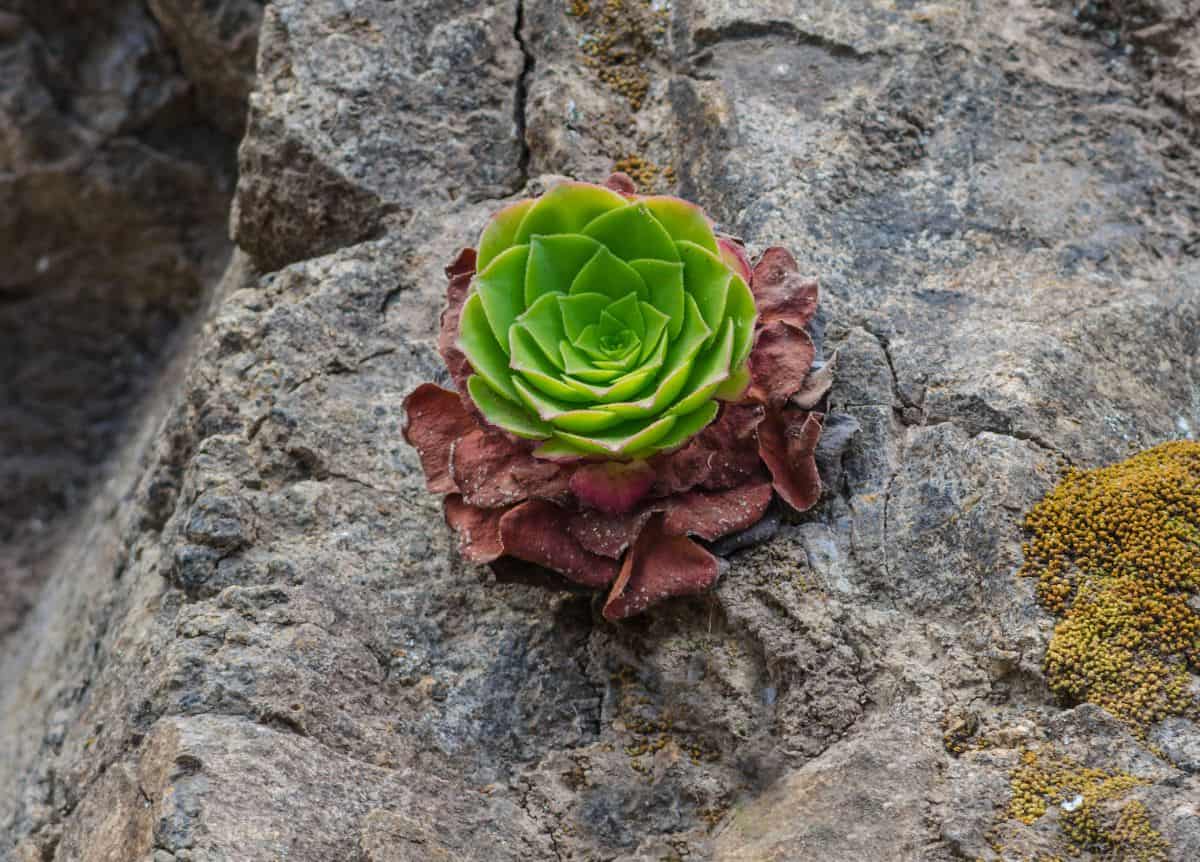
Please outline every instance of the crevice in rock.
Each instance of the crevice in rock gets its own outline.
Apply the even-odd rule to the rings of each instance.
[[[905,396],[900,386],[899,379],[891,350],[890,339],[881,332],[874,328],[866,321],[860,321],[859,326],[876,340],[882,349],[891,377],[893,394],[897,402],[904,407],[921,410],[921,406]]]
[[[514,124],[520,149],[518,159],[518,184],[513,193],[519,193],[528,182],[531,151],[527,137],[527,120],[526,116],[529,82],[536,65],[536,58],[530,49],[523,32],[526,22],[525,5],[528,0],[516,0],[515,18],[513,32],[514,38],[521,52],[523,59],[522,69],[516,81],[514,99]]]

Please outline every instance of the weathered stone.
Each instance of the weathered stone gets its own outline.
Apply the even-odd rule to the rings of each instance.
[[[239,247],[173,393],[137,428],[52,569],[44,598],[0,658],[0,788],[0,846],[21,858],[273,859],[748,859],[1012,860],[1067,852],[1056,807],[1030,825],[1007,816],[1013,776],[1029,752],[1043,751],[1140,781],[1129,791],[1180,862],[1197,856],[1193,724],[1164,722],[1142,741],[1096,707],[1056,702],[1040,671],[1053,620],[1037,608],[1030,582],[1017,581],[1023,513],[1052,485],[1061,461],[1090,466],[1200,427],[1200,297],[1191,108],[1159,92],[1191,78],[1188,15],[1159,9],[1148,23],[1112,3],[1093,14],[1016,0],[997,4],[676,0],[675,4],[520,2],[277,2],[267,7],[233,222]],[[839,357],[830,413],[823,502],[761,545],[735,552],[711,595],[670,602],[621,626],[606,624],[588,599],[499,584],[460,560],[400,428],[402,397],[421,381],[446,378],[434,345],[446,264],[510,195],[543,187],[538,172],[598,177],[620,158],[652,183],[692,196],[755,249],[784,243],[822,284],[826,355]],[[613,31],[642,53],[616,70],[586,51]],[[1106,45],[1111,30],[1124,45],[1157,45],[1156,61]]]
[[[233,144],[197,114],[170,45],[140,2],[50,4],[20,1],[8,4],[0,25],[0,246],[5,264],[0,281],[0,503],[0,637],[12,629],[24,613],[48,568],[68,513],[81,507],[136,417],[136,407],[170,357],[176,333],[200,305],[228,261],[226,222],[232,186]]]
[[[230,135],[240,136],[244,130],[247,102],[254,79],[257,38],[264,0],[220,0],[216,3],[206,0],[149,0],[149,8],[178,53],[182,70],[194,88],[199,110],[218,128]]]

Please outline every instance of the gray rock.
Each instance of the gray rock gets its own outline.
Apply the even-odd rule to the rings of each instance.
[[[330,860],[1011,859],[1066,852],[1054,812],[1028,827],[1004,815],[1012,774],[1026,750],[1042,747],[1143,781],[1133,792],[1178,861],[1196,857],[1195,776],[1185,771],[1195,726],[1170,722],[1142,742],[1098,708],[1057,703],[1040,674],[1052,622],[1016,575],[1023,513],[1053,484],[1060,461],[1092,466],[1200,427],[1200,295],[1191,108],[1166,92],[1193,74],[1187,49],[1146,57],[1107,45],[1185,43],[1191,19],[1176,13],[1100,27],[1058,5],[707,0],[630,6],[614,19],[600,2],[400,3],[279,0],[266,8],[232,214],[236,251],[196,337],[181,355],[188,367],[123,435],[110,472],[59,547],[41,600],[0,655],[0,848],[20,859]],[[501,584],[461,561],[400,428],[403,395],[442,373],[433,340],[447,262],[504,202],[558,173],[597,177],[636,154],[645,180],[692,196],[755,249],[783,242],[823,284],[826,353],[838,357],[823,503],[761,545],[736,549],[712,594],[668,603],[620,626],[604,623],[591,599]],[[87,116],[116,128],[172,90],[113,83],[141,100],[89,103]],[[601,69],[583,51],[615,27],[639,56]],[[182,15],[171,39],[211,57],[212,38]],[[29,136],[52,114],[30,86]]]
[[[0,637],[12,630],[31,603],[58,545],[69,513],[80,508],[139,418],[137,406],[163,374],[180,336],[228,262],[227,215],[232,191],[234,142],[208,124],[197,111],[171,45],[141,2],[47,4],[17,0],[0,13],[0,243],[5,267],[0,276],[0,487]]]

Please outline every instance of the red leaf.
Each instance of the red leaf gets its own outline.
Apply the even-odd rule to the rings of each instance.
[[[815,356],[815,348],[808,334],[787,321],[777,320],[761,328],[750,356],[750,365],[753,384],[752,396],[776,408],[780,407],[794,394],[803,388]]]
[[[460,552],[464,559],[474,563],[489,563],[500,557],[504,551],[501,540],[500,521],[507,510],[476,507],[465,503],[460,495],[453,494],[444,498],[444,513],[447,524],[456,532],[460,541]]]
[[[462,308],[468,298],[471,280],[475,272],[476,252],[474,248],[464,248],[445,271],[449,281],[447,289],[447,304],[441,315],[438,349],[459,391],[466,393],[466,381],[472,372],[465,355],[456,345]]]
[[[743,246],[738,242],[729,237],[717,235],[717,242],[722,260],[750,286],[752,279],[752,271]]]
[[[557,571],[572,581],[596,589],[606,587],[617,577],[618,567],[616,561],[591,553],[575,540],[569,531],[570,513],[555,504],[540,500],[530,500],[511,509],[500,520],[501,537],[505,554]]]
[[[690,534],[711,541],[750,527],[762,519],[774,495],[770,481],[760,481],[724,491],[714,492],[695,491],[662,501],[665,514],[663,528],[668,534]]]
[[[746,402],[725,405],[719,418],[678,451],[653,459],[652,464],[658,476],[653,492],[654,496],[659,497],[690,490],[696,487],[717,490],[740,485],[761,472],[755,430],[765,414],[761,405]]]
[[[536,458],[525,448],[505,435],[477,427],[454,443],[450,460],[450,475],[468,504],[491,508],[515,504],[531,498],[564,499],[568,493],[569,472],[557,463]]]
[[[602,185],[626,197],[632,198],[636,196],[637,191],[635,183],[629,175],[623,172],[613,172]]]
[[[663,528],[664,518],[660,513],[649,520],[626,557],[603,609],[603,616],[609,620],[623,619],[641,612],[650,606],[669,597],[693,594],[707,590],[716,580],[720,570],[717,559],[686,536],[668,534]]]
[[[804,329],[816,313],[819,297],[819,288],[816,280],[801,278],[796,261],[788,251],[780,246],[766,249],[754,268],[751,284],[759,316],[759,326],[763,327],[775,321],[785,320],[798,329]]]
[[[585,510],[572,514],[568,527],[571,534],[580,544],[590,552],[617,560],[633,542],[652,513],[651,509],[646,508],[633,513],[618,515],[608,514],[592,510]]]
[[[821,434],[821,415],[788,407],[781,410],[770,411],[758,430],[760,455],[770,471],[774,487],[784,501],[799,511],[807,510],[817,503],[821,493],[821,484],[815,459],[815,450]]]
[[[404,439],[417,450],[426,478],[427,488],[434,493],[450,493],[460,489],[449,472],[452,447],[455,441],[479,427],[477,422],[468,412],[457,394],[431,383],[426,383],[419,386],[405,398],[403,405],[406,417],[403,432]]]
[[[642,500],[655,482],[655,471],[644,461],[634,461],[629,463],[613,462],[586,464],[575,470],[570,479],[570,489],[584,505],[611,514],[622,514],[630,511]]]
[[[617,559],[632,544],[647,521],[656,511],[665,513],[665,532],[679,535],[690,534],[712,541],[751,526],[762,518],[771,500],[773,492],[770,481],[758,479],[743,485],[719,492],[694,491],[649,501],[634,512],[617,515],[585,510],[572,514],[568,528],[574,538],[590,552]]]

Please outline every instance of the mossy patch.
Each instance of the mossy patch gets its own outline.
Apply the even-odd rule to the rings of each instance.
[[[1198,704],[1188,690],[1189,670],[1200,670],[1200,615],[1191,604],[1200,588],[1200,442],[1178,441],[1159,445],[1119,463],[1096,470],[1068,470],[1059,485],[1029,513],[1025,524],[1031,535],[1020,575],[1036,578],[1040,604],[1059,618],[1045,658],[1045,673],[1051,689],[1071,703],[1090,702],[1105,708],[1143,738],[1149,725],[1170,715],[1195,716]]]
[[[626,173],[634,182],[640,192],[645,193],[652,193],[659,192],[674,186],[676,179],[674,167],[668,166],[662,167],[650,160],[638,154],[630,154],[617,161],[614,165],[614,170]]]
[[[637,111],[641,108],[651,84],[650,58],[654,56],[665,40],[668,10],[664,5],[642,0],[570,0],[567,5],[567,13],[584,23],[588,28],[580,40],[584,62],[610,89],[626,98],[632,110]]]
[[[1132,790],[1148,782],[1126,773],[1083,766],[1064,755],[1026,750],[1011,777],[1011,797],[1006,815],[1029,826],[1045,815],[1050,806],[1059,806],[1058,824],[1066,856],[1072,858],[1086,851],[1102,858],[1132,862],[1166,862],[1169,844],[1152,825],[1143,803],[1135,799],[1125,799]],[[1004,847],[994,846],[997,852],[1003,852]]]

